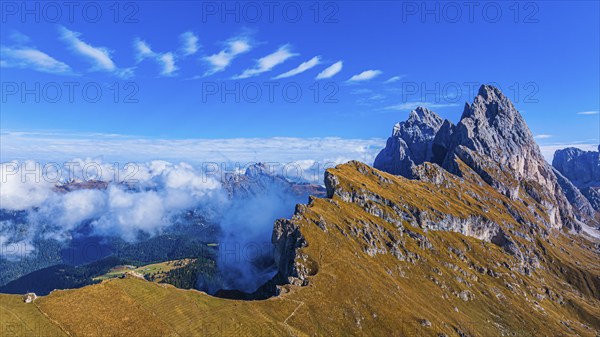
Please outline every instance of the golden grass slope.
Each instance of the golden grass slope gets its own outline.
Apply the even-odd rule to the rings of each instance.
[[[403,225],[413,233],[422,235],[427,239],[409,237],[392,224],[335,195],[332,199],[312,199],[309,205],[299,207],[290,222],[299,227],[308,245],[298,252],[297,262],[311,270],[308,287],[284,285],[280,296],[261,301],[239,301],[216,298],[194,290],[183,290],[134,278],[114,279],[80,289],[56,291],[29,304],[20,303],[18,297],[1,294],[2,322],[5,326],[5,311],[20,313],[31,323],[53,324],[55,330],[73,336],[460,336],[596,336],[600,328],[600,256],[597,243],[577,235],[553,232],[547,237],[530,243],[511,233],[511,238],[535,248],[540,258],[540,267],[528,275],[515,270],[516,258],[496,245],[454,232],[423,230],[404,221]],[[504,203],[514,203],[474,178],[454,181],[460,189],[404,179],[375,170],[363,164],[352,162],[328,171],[339,180],[339,188],[349,191],[370,191],[401,206],[433,212],[437,210],[467,217],[475,214],[495,218],[514,233],[527,230],[502,212]],[[399,259],[388,251],[391,243],[399,243],[403,258]],[[515,203],[525,214],[527,207]],[[381,248],[373,255],[373,247]]]
[[[110,269],[106,274],[92,278],[94,280],[101,281],[103,280],[125,276],[124,275],[129,272],[134,272],[144,276],[153,278],[153,282],[160,282],[165,278],[168,272],[185,266],[195,261],[195,259],[182,259],[176,260],[166,261],[158,263],[145,265],[139,267],[129,266],[117,266]]]

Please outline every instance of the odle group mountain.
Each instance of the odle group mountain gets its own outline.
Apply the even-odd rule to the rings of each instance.
[[[561,185],[553,169],[544,159],[527,125],[510,100],[495,87],[484,85],[480,89],[472,104],[466,104],[460,122],[455,125],[448,120],[444,121],[432,111],[420,108],[412,112],[408,121],[397,125],[385,148],[376,159],[374,167],[393,174],[399,174],[412,179],[415,175],[413,168],[420,163],[427,162],[435,163],[450,172],[460,176],[462,172],[458,167],[457,159],[463,162],[488,184],[503,194],[514,200],[526,197],[532,198],[539,203],[548,215],[547,219],[539,219],[547,227],[558,228],[567,227],[574,230],[580,230],[582,223],[598,223],[598,215],[577,190],[570,190],[568,195]]]
[[[117,279],[74,290],[56,291],[27,305],[14,295],[0,295],[3,328],[11,324],[59,335],[82,336],[119,335],[159,336],[220,336],[225,335],[308,336],[597,336],[600,326],[600,241],[585,233],[595,234],[599,215],[580,200],[577,188],[566,193],[560,178],[543,159],[524,120],[509,100],[496,88],[483,85],[473,103],[466,105],[461,120],[455,125],[422,108],[414,111],[408,121],[399,124],[375,164],[382,171],[359,162],[350,162],[328,170],[325,175],[326,198],[311,197],[307,205],[298,205],[292,218],[277,220],[272,233],[278,274],[260,290],[274,295],[264,301],[235,301],[216,298],[197,291],[182,290],[133,278]],[[581,204],[583,208],[572,206],[576,197]]]

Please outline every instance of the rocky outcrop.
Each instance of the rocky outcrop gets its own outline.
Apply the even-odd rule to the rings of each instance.
[[[513,255],[521,254],[504,231],[499,223],[486,216],[475,214],[463,216],[448,213],[438,208],[437,205],[426,206],[417,206],[388,199],[373,191],[366,189],[357,189],[347,186],[341,182],[339,177],[331,171],[326,171],[325,176],[325,183],[329,198],[336,197],[345,202],[357,205],[370,214],[381,218],[387,222],[393,224],[401,231],[409,234],[410,230],[405,228],[404,223],[427,230],[446,231],[456,232],[498,245]],[[415,167],[413,173],[424,181],[436,185],[443,184],[445,189],[453,189],[458,187],[457,181],[461,178],[451,176],[440,167],[434,164],[426,163]],[[377,176],[378,172],[359,162],[352,161],[345,165],[355,167],[359,174],[367,176]],[[478,199],[483,200],[483,196]]]
[[[388,138],[385,148],[377,156],[374,163],[375,168],[394,174],[412,178],[412,167],[427,161],[431,161],[433,154],[432,148],[435,135],[442,125],[443,121],[437,114],[423,107],[419,107],[410,113],[407,121],[396,124],[393,129],[392,136]]]
[[[26,303],[30,303],[34,302],[37,298],[37,295],[34,293],[30,293],[32,292],[25,294],[23,297],[23,302]]]
[[[306,278],[310,273],[302,264],[297,261],[301,256],[297,250],[306,246],[306,241],[302,235],[297,225],[290,221],[285,219],[276,220],[272,236],[272,242],[275,247],[275,262],[279,271],[276,277],[280,284],[288,283],[298,285],[305,285]]]

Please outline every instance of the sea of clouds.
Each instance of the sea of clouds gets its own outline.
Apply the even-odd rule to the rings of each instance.
[[[225,175],[243,174],[246,166],[214,163],[202,166],[162,161],[154,161],[123,165],[78,159],[63,163],[40,163],[32,161],[13,161],[0,164],[0,209],[7,214],[21,214],[17,217],[4,216],[0,223],[0,245],[25,246],[27,254],[35,251],[37,241],[44,240],[56,240],[68,245],[74,232],[84,225],[92,231],[88,235],[103,237],[117,237],[130,242],[164,233],[174,222],[177,216],[191,210],[199,211],[209,223],[217,225],[220,230],[217,264],[220,274],[217,283],[201,285],[202,290],[214,292],[220,289],[234,289],[252,292],[276,273],[271,266],[259,265],[258,260],[272,261],[271,235],[274,221],[279,218],[290,217],[297,203],[306,202],[274,182],[262,194],[239,197],[232,197],[222,184]],[[273,165],[272,174],[283,174],[285,165]],[[78,184],[88,187],[71,190],[60,188]],[[292,169],[293,177],[297,177],[297,171]],[[90,188],[92,183],[99,183],[94,188]]]

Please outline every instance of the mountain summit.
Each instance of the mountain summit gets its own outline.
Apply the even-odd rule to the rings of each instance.
[[[418,107],[410,113],[407,121],[396,124],[393,129],[392,135],[387,141],[385,149],[381,151],[375,160],[374,166],[384,171],[394,174],[408,177],[412,177],[412,168],[427,161],[431,161],[433,154],[432,149],[434,137],[442,125],[443,119],[429,109],[422,107]]]
[[[547,217],[544,222],[548,228],[559,228],[566,227],[577,231],[581,229],[582,222],[598,223],[598,216],[577,190],[572,197],[568,198],[553,169],[544,159],[525,121],[513,104],[498,88],[488,85],[482,85],[472,104],[466,103],[461,119],[456,125],[446,120],[440,126],[437,118],[434,124],[414,123],[413,112],[407,121],[399,124],[402,131],[409,125],[410,134],[425,135],[427,137],[413,138],[416,142],[410,143],[411,138],[394,133],[375,161],[374,167],[393,174],[414,178],[414,171],[406,169],[407,163],[416,165],[426,161],[438,164],[448,171],[459,176],[463,174],[458,164],[458,160],[464,163],[481,177],[484,181],[509,198],[519,200],[529,196],[542,206]],[[398,171],[396,163],[406,164]],[[577,200],[577,207],[572,206],[573,200]],[[428,112],[428,116],[438,116],[432,112]]]

